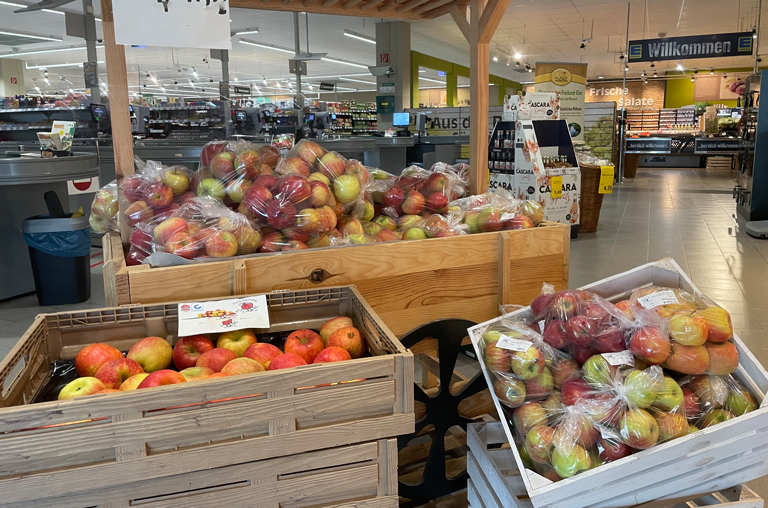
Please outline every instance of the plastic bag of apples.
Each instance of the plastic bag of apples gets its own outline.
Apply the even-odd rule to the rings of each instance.
[[[91,212],[89,218],[89,223],[91,230],[95,233],[103,234],[112,231],[119,231],[119,226],[118,222],[119,214],[117,183],[114,181],[99,189],[95,195],[91,207]]]
[[[543,220],[544,216],[543,209],[537,202],[518,200],[508,191],[503,189],[497,189],[485,193],[467,197],[451,202],[448,211],[460,217],[462,222],[468,226],[472,234],[486,232],[532,228],[539,225]]]
[[[710,375],[705,375],[684,376],[680,382],[683,393],[687,418],[691,432],[709,427],[745,414],[757,409],[758,405],[746,388],[729,375],[722,376]]]
[[[464,171],[454,169],[446,164],[438,163],[430,171],[416,166],[411,166],[403,170],[392,187],[385,192],[382,197],[382,210],[384,214],[396,219],[403,216],[410,215],[418,216],[426,214],[443,213],[447,211],[451,202],[466,194],[468,186],[468,177]]]

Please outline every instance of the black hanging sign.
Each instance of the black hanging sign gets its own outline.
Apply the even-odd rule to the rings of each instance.
[[[747,56],[753,54],[753,38],[751,32],[742,32],[699,36],[691,36],[629,41],[628,62],[644,62],[738,56]]]

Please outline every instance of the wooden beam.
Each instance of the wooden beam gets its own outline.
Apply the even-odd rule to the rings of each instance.
[[[396,0],[386,0],[380,4],[377,8],[377,11],[381,13],[387,10],[388,10],[395,5],[396,5]]]
[[[481,16],[479,25],[480,31],[480,42],[487,43],[489,44],[511,0],[489,0],[483,11]]]
[[[465,6],[469,4],[469,0],[458,0],[435,8],[423,13],[422,16],[423,19],[434,19],[444,15],[448,14],[453,6]]]
[[[348,0],[342,4],[342,9],[347,10],[359,4],[362,0]]]
[[[489,42],[481,42],[481,33],[480,20],[487,0],[471,0],[470,5],[470,116],[471,120],[470,129],[470,178],[471,194],[478,194],[483,193],[487,190],[488,180],[488,155],[487,151],[488,139],[489,49]]]
[[[455,0],[434,0],[430,2],[419,6],[412,11],[419,14],[424,12],[429,11],[449,3],[455,3]]]
[[[118,186],[118,199],[121,217],[126,218],[125,210],[126,200],[122,199],[122,182],[125,177],[134,174],[133,138],[130,120],[126,62],[124,46],[116,44],[111,0],[101,0],[102,23],[107,77],[110,95],[110,111],[115,167],[116,179]],[[126,220],[121,220],[121,236],[123,244],[128,244],[131,232]]]
[[[432,1],[430,0],[409,0],[396,8],[396,12],[401,12],[405,11],[410,10],[425,3]]]
[[[307,7],[308,7],[315,3],[318,0],[304,0],[304,6]]]
[[[322,4],[323,7],[326,8],[330,7],[339,2],[341,0],[324,0]]]
[[[359,9],[362,11],[366,11],[378,5],[381,1],[382,0],[368,0],[364,2],[363,2]]]
[[[470,30],[469,23],[466,17],[466,6],[452,6],[449,12],[451,16],[465,38],[467,42],[470,42]]]
[[[375,16],[388,20],[419,21],[426,19],[424,15],[416,13],[412,10],[408,10],[401,12],[396,12],[394,8],[404,2],[398,2],[386,0],[379,0],[371,3],[367,0],[361,0],[363,4],[353,0],[355,7],[350,8],[349,0],[326,0],[327,8],[321,0],[295,0],[289,4],[285,4],[280,0],[230,0],[229,7],[288,12],[305,12],[315,14],[351,16],[360,16],[364,14],[358,6],[365,6],[369,12],[374,12],[374,8],[379,7],[378,12],[382,14]],[[453,1],[466,4],[469,0],[453,0]]]

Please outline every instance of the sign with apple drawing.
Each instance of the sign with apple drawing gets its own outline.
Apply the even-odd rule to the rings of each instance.
[[[257,295],[232,299],[201,302],[186,302],[178,304],[179,328],[178,335],[183,336],[210,333],[217,333],[224,330],[257,329],[269,329],[270,323],[266,295]]]

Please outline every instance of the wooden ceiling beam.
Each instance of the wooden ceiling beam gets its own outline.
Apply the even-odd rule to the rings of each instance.
[[[230,0],[229,5],[234,8],[241,8],[290,12],[307,12],[313,14],[319,14],[353,16],[367,16],[377,7],[378,17],[391,20],[418,21],[426,18],[412,10],[397,12],[393,8],[399,6],[397,2],[389,0],[358,0],[303,0],[295,0],[289,4],[285,4],[280,0]],[[427,3],[419,6],[421,7],[431,5]],[[469,0],[457,0],[465,3]],[[430,0],[433,2],[441,0]]]
[[[483,10],[479,23],[479,43],[490,43],[491,40],[511,0],[489,0]]]
[[[429,19],[433,19],[450,13],[450,9],[455,6],[466,6],[469,4],[469,0],[454,0],[454,1],[432,9],[422,13],[421,15],[422,19],[428,20]]]
[[[470,28],[469,23],[466,16],[467,6],[452,6],[449,12],[451,16],[465,38],[468,43],[470,40]]]
[[[354,7],[359,4],[362,0],[348,0],[342,4],[342,9],[347,10]]]
[[[413,13],[419,14],[436,8],[441,6],[455,1],[456,0],[434,0],[426,4],[423,4],[413,9]]]
[[[429,2],[432,0],[409,0],[396,8],[395,11],[399,13],[409,10]]]
[[[380,4],[382,0],[367,0],[362,3],[360,7],[361,12],[362,11],[366,11]]]

